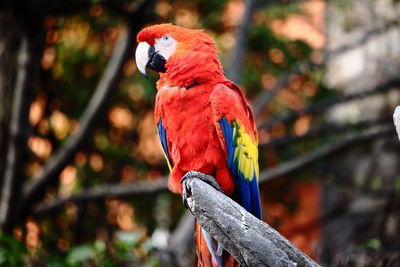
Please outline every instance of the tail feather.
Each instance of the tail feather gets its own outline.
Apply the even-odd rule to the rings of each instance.
[[[223,249],[221,245],[207,232],[203,229],[200,230],[202,230],[202,234],[206,243],[208,250],[212,256],[213,262],[217,263],[217,265],[218,267],[222,267],[222,257]]]
[[[196,220],[195,225],[195,262],[194,266],[201,267],[238,267],[239,263],[230,255],[223,248],[210,234],[200,227]]]

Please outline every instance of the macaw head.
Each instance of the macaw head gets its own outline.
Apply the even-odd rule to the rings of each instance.
[[[167,79],[176,83],[175,85],[186,86],[197,82],[201,82],[201,80],[213,78],[223,73],[222,68],[216,53],[215,43],[210,36],[200,30],[187,29],[169,24],[161,24],[144,28],[137,36],[138,46],[135,54],[137,67],[142,74],[146,75],[146,67],[160,73],[162,78]]]

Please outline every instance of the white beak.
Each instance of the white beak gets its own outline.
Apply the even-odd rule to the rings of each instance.
[[[136,64],[138,69],[143,75],[147,76],[146,71],[146,66],[149,60],[148,53],[150,45],[146,42],[140,42],[137,47],[135,54]]]

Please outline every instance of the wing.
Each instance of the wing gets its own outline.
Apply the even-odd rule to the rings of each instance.
[[[221,84],[215,88],[211,97],[212,108],[214,113],[215,125],[222,146],[225,150],[227,158],[227,164],[235,183],[235,190],[240,204],[255,216],[261,219],[261,209],[258,182],[259,171],[258,160],[258,136],[251,110],[240,89],[234,83],[228,83],[227,85]]]
[[[158,135],[163,149],[165,158],[166,158],[167,162],[170,172],[172,171],[172,167],[173,167],[171,159],[169,155],[168,148],[167,135],[166,130],[162,122],[162,118],[159,118],[159,120],[157,124]]]

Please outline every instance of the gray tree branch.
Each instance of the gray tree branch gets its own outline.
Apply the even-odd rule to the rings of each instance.
[[[20,194],[20,188],[23,181],[22,171],[24,162],[21,160],[26,150],[26,146],[28,133],[28,117],[30,102],[30,93],[32,89],[33,78],[37,61],[37,56],[32,52],[33,44],[26,34],[22,33],[22,39],[18,57],[17,75],[12,104],[12,110],[9,129],[9,146],[7,151],[3,182],[1,190],[0,211],[0,230],[7,231],[11,226],[11,222],[13,219],[13,210],[16,199]]]
[[[239,27],[237,32],[235,45],[231,52],[230,60],[229,64],[229,68],[227,76],[229,79],[236,83],[239,79],[242,71],[243,60],[246,48],[252,20],[252,16],[255,8],[255,4],[256,0],[245,0],[245,10]]]
[[[279,77],[275,85],[270,89],[264,88],[264,91],[258,95],[256,99],[253,101],[252,106],[253,112],[255,117],[259,115],[263,109],[268,103],[276,94],[279,90],[288,84],[291,77],[297,75],[311,71],[312,68],[321,68],[325,66],[322,64],[319,65],[313,64],[307,60],[300,62],[296,64]]]
[[[44,192],[46,186],[51,182],[56,180],[63,169],[72,159],[75,154],[86,140],[92,129],[97,119],[104,109],[111,94],[115,89],[122,74],[122,68],[128,57],[131,52],[135,38],[133,30],[129,28],[122,32],[116,44],[110,60],[98,85],[93,96],[90,101],[79,122],[79,128],[77,133],[70,138],[63,147],[54,154],[46,165],[42,176],[25,185],[23,189],[23,198],[22,207],[25,207]]]
[[[10,10],[0,10],[0,65],[5,67],[0,68],[0,186],[3,180],[8,146],[9,134],[9,124],[12,105],[12,98],[15,86],[15,79],[17,71],[17,63],[15,59],[17,58],[20,43],[15,40],[20,40],[21,34],[20,25],[15,24],[15,18]]]
[[[174,259],[178,266],[183,267],[193,265],[193,259],[192,255],[189,259],[188,255],[187,250],[193,246],[194,219],[192,215],[188,210],[182,216],[178,224],[175,229],[172,233],[169,239],[169,253],[171,253]]]
[[[385,23],[384,25],[380,25],[377,27],[369,30],[365,32],[365,34],[358,39],[360,40],[355,40],[354,42],[344,45],[336,49],[331,51],[327,51],[327,57],[332,58],[336,57],[339,55],[364,45],[368,43],[369,41],[375,37],[398,27],[400,23],[398,19],[393,19],[395,20],[390,20]]]
[[[262,184],[281,176],[286,175],[302,168],[318,160],[322,159],[335,153],[346,147],[355,143],[368,140],[386,135],[393,135],[394,130],[392,125],[388,124],[382,126],[372,127],[360,133],[350,133],[340,140],[335,142],[324,145],[316,150],[305,155],[296,158],[287,162],[281,164],[276,167],[264,170],[260,174],[259,183]]]
[[[62,207],[67,203],[83,203],[81,202],[100,200],[109,197],[127,198],[142,197],[148,195],[153,195],[167,191],[167,178],[160,178],[153,181],[138,182],[130,183],[126,183],[107,185],[98,186],[84,191],[80,193],[74,194],[66,198],[62,198],[58,197],[49,203],[43,204],[36,206],[33,210],[33,215],[39,215],[51,212],[58,209]]]
[[[187,201],[190,210],[202,228],[211,234],[215,240],[219,242],[242,266],[319,266],[275,230],[267,224],[253,216],[237,203],[205,182],[195,178],[188,178],[182,184],[189,193]]]
[[[373,89],[357,93],[350,94],[346,96],[313,104],[299,110],[294,111],[290,111],[281,115],[271,119],[263,124],[259,125],[259,129],[270,129],[278,123],[284,123],[292,120],[302,115],[324,111],[333,106],[351,101],[358,99],[364,98],[370,96],[387,91],[393,88],[400,87],[400,79],[395,78],[377,86]]]
[[[392,121],[392,116],[386,116],[376,119],[368,120],[364,120],[354,123],[343,124],[333,123],[326,123],[321,125],[317,127],[311,128],[306,134],[299,136],[290,133],[281,138],[273,139],[268,142],[259,144],[259,149],[263,148],[281,147],[297,142],[314,138],[320,138],[323,136],[335,136],[342,135],[349,132],[354,133],[355,131],[359,131],[363,129],[370,128],[375,126],[387,124]]]

